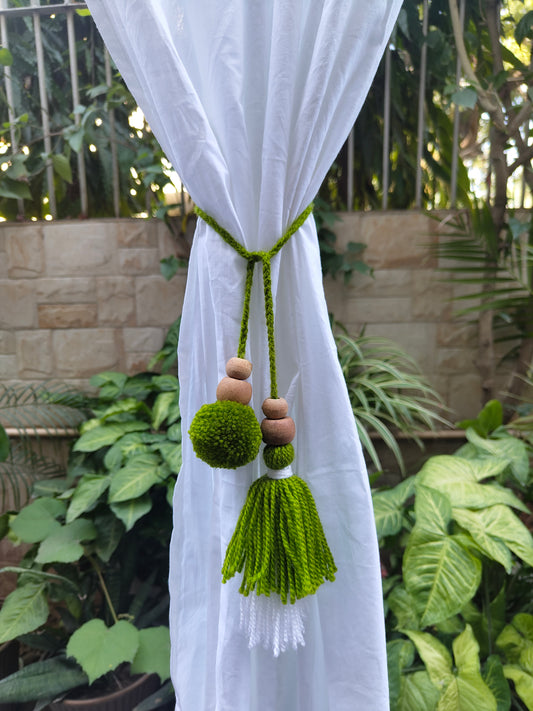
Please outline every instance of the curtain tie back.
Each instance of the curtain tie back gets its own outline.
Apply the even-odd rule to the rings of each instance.
[[[241,625],[252,647],[259,642],[272,649],[275,656],[285,649],[303,644],[304,623],[302,607],[296,604],[301,598],[313,594],[325,580],[334,581],[336,569],[309,486],[290,467],[294,457],[292,442],[296,432],[294,421],[288,415],[288,403],[278,396],[274,328],[274,309],[271,278],[271,260],[305,222],[314,207],[311,203],[294,221],[269,251],[249,251],[211,217],[197,206],[194,211],[211,227],[247,262],[242,316],[237,357],[230,358],[226,366],[227,376],[217,386],[217,402],[202,406],[191,423],[189,434],[196,454],[213,467],[236,468],[256,459],[262,439],[265,444],[262,456],[269,471],[251,485],[228,547],[222,569],[222,582],[226,582],[238,572],[242,572]],[[265,318],[267,330],[270,373],[270,398],[265,399],[262,406],[265,417],[260,426],[250,405],[252,389],[248,380],[253,366],[245,357],[253,277],[257,261],[262,264]]]

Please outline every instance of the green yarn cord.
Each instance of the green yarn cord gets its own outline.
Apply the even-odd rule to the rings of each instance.
[[[235,531],[228,547],[222,570],[223,582],[226,582],[238,572],[243,572],[242,582],[239,591],[246,596],[253,592],[266,595],[277,593],[285,604],[314,593],[325,580],[331,581],[335,579],[336,567],[323,530],[312,495],[306,483],[299,477],[295,475],[282,479],[271,479],[265,474],[250,487],[246,501],[238,520]]]
[[[295,232],[302,226],[309,216],[313,208],[311,203],[294,221],[283,235],[269,251],[250,252],[242,245],[214,219],[197,206],[195,208],[195,213],[200,217],[221,236],[223,240],[247,261],[247,273],[246,278],[243,310],[238,351],[238,357],[244,358],[248,331],[249,311],[254,269],[256,262],[262,262],[266,322],[267,328],[270,371],[270,398],[278,398],[274,326],[274,311],[271,284],[271,260],[281,249]]]
[[[278,479],[265,475],[252,484],[227,550],[222,570],[223,582],[226,582],[238,572],[242,572],[241,593],[246,596],[253,592],[266,595],[277,592],[283,604],[294,603],[299,599],[314,593],[325,580],[334,581],[336,567],[324,533],[312,495],[306,483],[297,474]],[[270,397],[278,399],[274,323],[274,311],[271,276],[271,260],[308,218],[313,206],[309,205],[269,251],[249,252],[211,217],[199,208],[195,208],[196,213],[247,261],[245,288],[238,353],[238,357],[245,358],[251,294],[256,261],[262,263],[262,269],[270,371]],[[264,450],[265,463],[272,470],[282,470],[294,460],[292,443],[280,446],[267,445]],[[203,435],[203,426],[195,428]],[[213,446],[209,441],[209,456]],[[220,457],[217,444],[216,457]]]

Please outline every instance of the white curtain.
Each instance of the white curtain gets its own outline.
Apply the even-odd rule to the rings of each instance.
[[[311,487],[339,572],[335,583],[325,583],[307,603],[306,645],[276,657],[261,648],[249,649],[239,627],[239,579],[222,585],[220,572],[225,550],[251,482],[264,471],[261,459],[236,471],[213,470],[196,458],[185,434],[182,467],[174,497],[175,525],[170,555],[172,674],[179,711],[383,711],[389,708],[379,560],[366,471],[331,333],[323,291],[315,224],[311,217],[272,261],[279,394],[287,398],[297,429],[294,469]],[[269,249],[313,198],[352,125],[367,92],[401,4],[399,0],[88,0],[88,5],[117,66],[194,201],[250,250]],[[199,219],[190,261],[179,348],[179,371],[184,434],[200,405],[215,400],[215,390],[228,358],[237,354],[246,262]],[[268,362],[260,272],[257,266],[252,302],[248,356],[253,363],[253,406],[260,420],[262,400],[269,395]]]

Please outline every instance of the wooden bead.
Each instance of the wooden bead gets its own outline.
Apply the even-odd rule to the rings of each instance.
[[[252,385],[244,380],[228,377],[224,377],[219,383],[217,387],[216,394],[217,400],[231,400],[246,405],[250,402],[252,395]]]
[[[252,363],[246,359],[235,357],[231,357],[226,364],[226,370],[227,376],[240,380],[245,380],[250,377],[252,370]]]
[[[278,419],[272,419],[266,418],[261,421],[261,429],[263,437],[263,441],[268,444],[277,445],[289,444],[295,438],[295,425],[294,420],[290,417],[285,417]]]
[[[288,402],[283,398],[268,398],[263,401],[262,410],[266,418],[277,420],[286,417],[288,413]]]

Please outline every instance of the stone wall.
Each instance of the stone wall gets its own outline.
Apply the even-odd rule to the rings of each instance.
[[[159,260],[173,252],[174,245],[165,225],[155,221],[123,220],[93,220],[82,222],[0,224],[0,382],[39,381],[52,378],[85,386],[90,375],[105,370],[136,371],[145,369],[152,355],[160,348],[166,329],[180,313],[186,278],[185,269],[167,283],[159,273]],[[436,264],[427,245],[437,238],[437,222],[417,212],[346,213],[336,227],[339,245],[352,241],[368,243],[363,259],[375,269],[374,279],[356,275],[349,286],[328,278],[325,283],[329,309],[354,335],[365,325],[367,334],[385,335],[404,347],[417,361],[458,417],[477,413],[480,403],[480,380],[475,368],[476,326],[454,322],[450,300],[456,287],[440,281],[434,270]]]
[[[159,274],[159,260],[172,254],[173,244],[168,229],[161,222],[133,220],[93,220],[84,222],[65,221],[53,223],[0,224],[0,381],[34,381],[52,378],[75,384],[85,384],[90,375],[104,370],[141,371],[161,345],[167,328],[181,312],[186,276],[184,269],[169,283]]]

